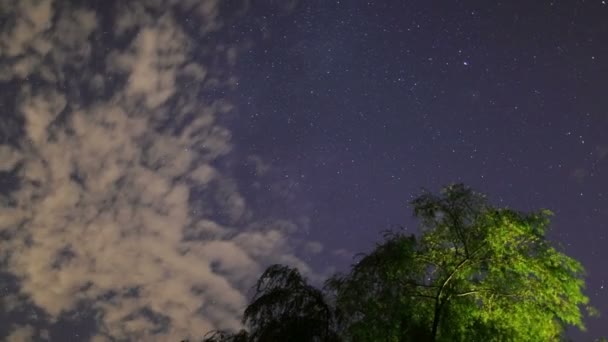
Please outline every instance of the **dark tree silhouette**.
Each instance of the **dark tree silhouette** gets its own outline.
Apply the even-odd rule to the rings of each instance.
[[[245,342],[250,341],[250,337],[247,331],[242,330],[235,334],[223,331],[216,330],[210,332],[203,338],[203,342]]]
[[[251,338],[256,341],[292,341],[296,342],[319,341],[339,341],[334,329],[333,309],[327,303],[322,292],[308,284],[296,269],[281,265],[272,265],[262,274],[255,287],[255,294],[251,303],[245,310],[243,321],[250,329]]]
[[[335,323],[333,309],[326,301],[322,292],[307,283],[297,269],[277,264],[267,268],[253,288],[255,292],[251,302],[244,312],[243,323],[248,327],[248,331],[241,331],[237,334],[233,334],[223,331],[215,331],[209,332],[202,342],[290,341],[297,342],[336,342],[341,341],[335,331]]]

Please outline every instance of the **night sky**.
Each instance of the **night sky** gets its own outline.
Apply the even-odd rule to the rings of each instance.
[[[283,263],[298,267],[316,285],[333,272],[347,270],[354,254],[371,250],[385,229],[398,226],[417,231],[408,202],[424,189],[434,191],[460,181],[486,194],[494,204],[527,211],[546,208],[555,212],[550,237],[588,270],[586,294],[605,317],[587,320],[588,332],[570,332],[575,341],[588,341],[608,333],[608,247],[608,4],[604,1],[362,1],[288,0],[24,1],[0,0],[0,306],[0,338],[12,341],[90,341],[127,340],[166,341],[198,336],[213,328],[237,329],[250,287],[268,264]]]

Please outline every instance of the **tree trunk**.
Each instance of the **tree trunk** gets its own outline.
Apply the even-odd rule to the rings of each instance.
[[[438,296],[435,303],[435,308],[434,313],[432,330],[431,335],[431,342],[436,342],[437,337],[438,329],[441,313],[441,309],[443,305],[443,303],[439,297],[440,296]]]

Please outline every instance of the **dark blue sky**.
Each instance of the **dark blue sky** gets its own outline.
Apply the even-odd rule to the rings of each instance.
[[[608,106],[608,6],[605,1],[366,1],[182,0],[117,2],[55,1],[1,3],[0,75],[0,213],[2,306],[0,336],[16,340],[85,341],[95,336],[101,340],[192,337],[209,328],[236,328],[247,290],[265,266],[277,262],[299,266],[316,284],[334,270],[346,271],[355,253],[369,251],[385,229],[399,225],[417,231],[408,202],[425,188],[435,192],[445,185],[459,181],[487,194],[493,203],[526,211],[547,208],[555,213],[550,237],[588,269],[587,295],[604,316],[608,315]],[[608,334],[603,319],[588,320],[588,333],[571,332],[577,342]]]
[[[305,212],[311,217],[311,235],[320,238],[327,246],[368,251],[379,238],[379,231],[397,223],[415,228],[407,202],[424,187],[434,191],[451,182],[463,182],[489,195],[495,203],[523,210],[551,209],[555,214],[552,237],[565,246],[565,251],[583,262],[589,273],[588,294],[602,312],[608,312],[608,298],[602,286],[608,277],[606,238],[608,227],[608,97],[604,94],[608,86],[608,6],[601,1],[517,1],[497,2],[475,1],[442,2],[436,1],[311,1],[299,3],[290,14],[271,6],[254,6],[250,15],[233,29],[247,37],[257,33],[256,45],[244,53],[237,72],[241,80],[235,95],[239,116],[235,135],[243,152],[258,154],[278,167],[276,176],[294,180],[294,200],[286,211]],[[606,332],[598,320],[589,322],[591,336]]]

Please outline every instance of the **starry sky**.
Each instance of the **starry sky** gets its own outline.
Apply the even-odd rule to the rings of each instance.
[[[210,328],[236,329],[252,283],[268,264],[283,263],[298,267],[316,285],[333,272],[347,270],[355,253],[369,251],[387,228],[398,226],[417,231],[408,202],[423,189],[435,191],[452,182],[462,182],[488,195],[493,204],[524,210],[550,209],[555,213],[549,237],[588,269],[587,295],[604,316],[608,316],[608,95],[608,6],[605,1],[370,1],[286,0],[22,1],[0,0],[0,335],[3,340],[93,341],[130,340],[165,341],[200,336]],[[588,319],[588,332],[570,331],[575,341],[589,341],[608,332],[601,319]]]

